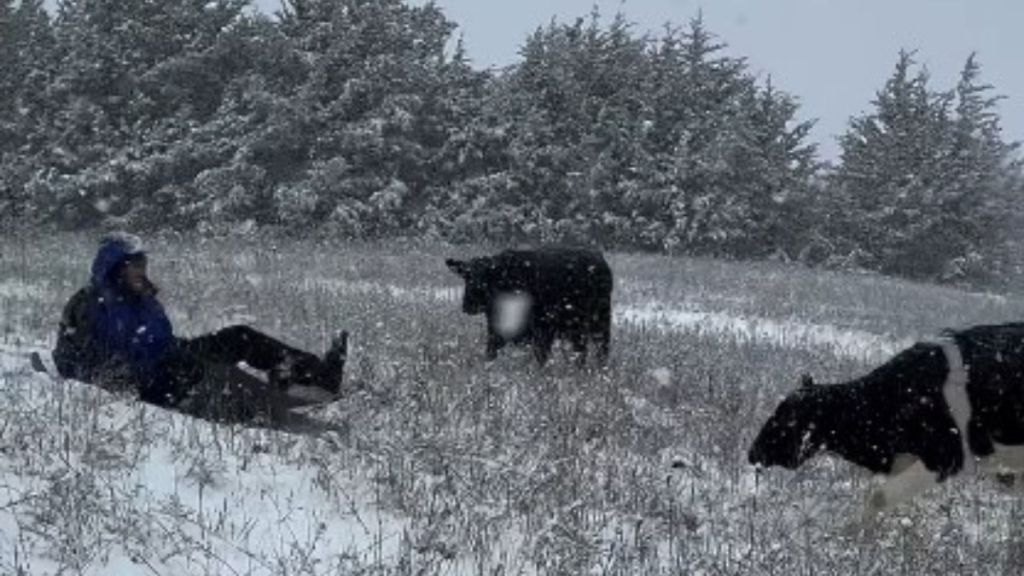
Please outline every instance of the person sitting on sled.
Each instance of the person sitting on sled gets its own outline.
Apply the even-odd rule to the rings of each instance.
[[[146,275],[147,257],[136,237],[124,233],[104,236],[91,268],[91,282],[72,296],[63,311],[53,360],[60,375],[111,389],[134,388],[142,401],[217,421],[245,421],[263,417],[275,421],[293,407],[310,403],[308,391],[319,391],[320,400],[336,397],[340,391],[347,352],[347,332],[340,332],[323,358],[287,345],[249,326],[237,325],[193,338],[177,338],[157,296],[157,289]],[[266,381],[256,378],[237,366],[241,362],[266,374]],[[306,399],[288,393],[300,387],[307,389]]]

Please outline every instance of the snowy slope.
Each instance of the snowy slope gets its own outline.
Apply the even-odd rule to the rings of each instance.
[[[0,464],[5,479],[0,490],[0,572],[21,568],[30,574],[58,573],[61,566],[86,574],[278,573],[282,566],[307,566],[319,573],[335,573],[352,558],[361,565],[395,564],[403,523],[380,509],[366,479],[353,467],[309,461],[309,454],[330,450],[330,438],[317,439],[277,432],[215,426],[109,394],[73,381],[55,381],[45,375],[25,372],[28,347],[0,349],[0,393],[6,406],[17,405],[18,411],[6,413]]]
[[[190,574],[221,573],[276,574],[284,565],[324,575],[365,566],[397,567],[411,544],[403,539],[410,523],[386,511],[365,472],[371,468],[330,432],[318,437],[214,425],[117,397],[74,381],[55,381],[46,375],[28,372],[27,355],[41,346],[0,346],[0,389],[5,405],[20,407],[5,422],[0,466],[6,479],[0,491],[0,557],[8,559],[4,569],[23,569],[32,574],[55,574],[68,567],[85,574]],[[666,330],[696,329],[706,333],[727,333],[784,346],[815,344],[871,356],[888,353],[894,344],[872,335],[827,328],[650,307],[620,310],[615,322]],[[43,504],[64,511],[71,517],[45,518]],[[327,463],[318,458],[328,452],[338,459]],[[507,537],[515,540],[514,528]]]
[[[612,356],[608,370],[580,373],[558,353],[550,367],[536,369],[527,350],[508,349],[494,363],[483,363],[482,320],[459,313],[460,291],[438,256],[395,254],[371,248],[330,251],[295,245],[271,254],[241,245],[228,252],[210,246],[172,245],[158,250],[176,257],[153,262],[175,325],[189,335],[237,321],[249,322],[313,350],[338,326],[353,333],[348,396],[310,415],[335,427],[315,435],[221,426],[193,420],[72,382],[53,381],[28,370],[28,353],[47,347],[62,300],[73,291],[82,273],[81,254],[55,264],[47,258],[0,262],[14,272],[0,280],[0,574],[447,574],[886,574],[903,572],[1004,574],[1024,553],[1014,545],[1024,513],[1012,496],[968,479],[935,490],[883,520],[874,538],[853,537],[849,531],[871,478],[842,462],[821,457],[796,473],[776,469],[759,475],[746,463],[745,452],[761,421],[805,370],[828,382],[858,374],[907,343],[942,326],[1019,317],[1024,305],[1016,300],[867,278],[843,277],[785,268],[769,281],[740,265],[613,255],[617,278]]]

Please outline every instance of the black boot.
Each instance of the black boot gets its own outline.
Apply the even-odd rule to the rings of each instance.
[[[293,355],[287,356],[279,363],[267,371],[268,381],[281,391],[285,391],[294,386],[301,386],[306,387],[315,386],[318,382],[323,363],[314,355],[308,354],[303,356]]]
[[[289,397],[311,402],[326,402],[334,399],[340,392],[344,367],[347,355],[347,332],[343,331],[332,341],[331,346],[322,359],[312,354],[304,353],[292,355],[268,372],[269,380],[280,390],[286,393]]]

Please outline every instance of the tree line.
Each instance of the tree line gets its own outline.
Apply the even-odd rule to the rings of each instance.
[[[903,52],[868,112],[849,121],[837,163],[821,162],[795,98],[733,57],[699,17],[655,36],[637,34],[621,15],[605,23],[596,12],[570,23],[551,21],[525,39],[517,62],[502,70],[478,70],[453,35],[457,26],[435,5],[411,6],[399,0],[286,0],[274,18],[253,11],[248,0],[61,0],[51,15],[39,0],[0,0],[0,209],[5,223],[71,229],[102,227],[216,233],[244,226],[363,239],[409,236],[507,243],[549,241],[596,243],[607,247],[732,258],[786,257],[817,265],[848,266],[923,279],[996,278],[1016,268],[1022,180],[1017,145],[1002,138],[993,89],[982,81],[979,61],[968,57],[955,87],[936,91],[912,54]]]

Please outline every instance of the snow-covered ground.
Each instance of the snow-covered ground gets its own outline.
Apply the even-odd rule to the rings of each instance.
[[[1002,495],[969,481],[937,492],[889,520],[876,540],[847,540],[846,526],[858,515],[867,477],[836,461],[821,458],[799,472],[755,473],[744,461],[744,450],[760,420],[809,359],[830,361],[821,370],[866,368],[911,342],[905,334],[877,333],[791,316],[749,313],[747,299],[708,308],[705,300],[671,301],[625,293],[615,305],[612,371],[600,376],[579,375],[567,365],[538,372],[513,351],[491,365],[481,364],[480,320],[458,313],[461,290],[435,283],[409,287],[373,277],[359,280],[297,276],[286,285],[264,270],[249,270],[242,277],[255,293],[230,280],[232,295],[203,326],[261,317],[261,300],[247,301],[236,294],[294,293],[293,311],[304,318],[335,314],[348,318],[358,337],[350,372],[368,388],[310,416],[341,425],[339,430],[300,433],[213,425],[154,408],[86,386],[30,372],[28,354],[48,347],[49,333],[0,335],[0,574],[533,574],[566,573],[649,574],[889,573],[925,561],[924,572],[947,571],[965,554],[994,574],[1012,559],[999,556],[999,542],[1011,537],[1017,508]],[[17,314],[6,325],[52,326],[45,314],[65,291],[44,281],[0,279],[0,305]]]
[[[813,347],[825,347],[837,355],[859,360],[876,361],[891,355],[914,342],[910,339],[898,339],[891,336],[876,334],[860,330],[844,329],[828,324],[814,324],[793,320],[779,320],[762,317],[741,316],[722,312],[708,312],[693,308],[681,309],[653,303],[647,305],[622,307],[616,310],[616,321],[662,330],[682,330],[693,331],[708,337],[728,336],[745,342],[769,344],[782,347],[801,349]]]
[[[119,398],[77,382],[55,380],[44,374],[27,373],[27,356],[35,347],[0,347],[0,396],[9,406],[16,398],[19,414],[6,413],[0,465],[0,574],[56,574],[73,566],[74,573],[131,575],[214,573],[277,574],[282,565],[308,566],[317,573],[344,573],[346,557],[357,560],[360,565],[395,565],[404,522],[380,509],[366,479],[355,466],[345,469],[311,464],[302,452],[312,443],[330,441],[270,431],[232,429],[196,421],[181,415],[150,408],[126,398]],[[76,420],[73,413],[55,417],[54,396],[95,406],[95,422]],[[82,535],[82,542],[95,544],[95,550],[62,549],[62,536],[70,541],[78,530],[96,533]],[[21,448],[21,442],[59,452],[56,456]],[[38,514],[57,514],[51,521],[39,522]],[[50,510],[40,505],[52,499]]]
[[[86,397],[102,405],[103,426],[110,430],[130,430],[143,418],[150,438],[146,448],[112,477],[98,474],[104,484],[98,505],[132,516],[124,522],[167,537],[149,539],[141,551],[126,543],[109,543],[94,557],[82,553],[81,574],[181,574],[190,572],[274,574],[282,559],[298,559],[316,573],[343,573],[347,557],[362,565],[398,566],[402,557],[403,536],[410,523],[383,510],[369,480],[356,467],[343,469],[310,465],[299,453],[307,443],[331,441],[260,430],[231,431],[172,413],[151,409],[125,398],[118,398],[72,381],[55,381],[45,374],[27,373],[28,354],[44,350],[44,342],[33,345],[0,345],[1,394],[18,397],[26,418],[44,418],[52,413],[51,399],[54,388],[63,396]],[[897,345],[876,335],[802,324],[669,308],[652,302],[645,306],[617,310],[616,322],[644,329],[696,331],[707,336],[725,335],[782,346],[820,345],[863,357],[888,353]],[[22,568],[33,574],[57,573],[64,563],[47,557],[53,553],[35,529],[28,528],[21,515],[32,509],[31,502],[54,490],[53,467],[40,463],[21,464],[6,450],[0,457],[5,480],[0,488],[0,556],[9,560],[0,570]],[[458,290],[411,290],[368,283],[347,284],[342,288],[354,293],[383,290],[394,297],[411,300],[457,300]],[[83,453],[58,463],[68,481],[74,482]],[[1,289],[14,295],[31,295],[33,287],[6,281]],[[197,470],[195,452],[181,453],[182,442],[203,453],[208,468]],[[179,548],[195,547],[202,552],[177,554]],[[285,455],[265,447],[286,445]],[[32,389],[51,390],[51,394],[25,392]],[[76,433],[65,423],[63,433]]]

